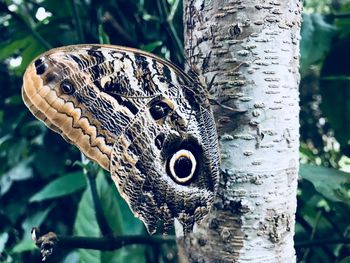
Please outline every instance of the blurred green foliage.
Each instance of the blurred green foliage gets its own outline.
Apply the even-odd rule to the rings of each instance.
[[[303,18],[301,49],[301,72],[302,78],[300,88],[301,109],[300,120],[301,145],[300,150],[301,163],[300,174],[301,179],[299,183],[296,234],[295,239],[298,258],[299,262],[350,262],[350,248],[349,244],[350,226],[348,215],[350,214],[350,147],[349,143],[350,135],[350,53],[349,49],[350,39],[350,1],[334,0],[319,1],[309,0],[305,2]],[[320,240],[316,243],[312,241]]]
[[[64,141],[59,135],[47,130],[43,124],[35,119],[23,104],[21,97],[21,76],[29,62],[39,54],[52,47],[81,43],[109,43],[134,47],[149,51],[171,60],[179,65],[183,64],[182,5],[179,0],[109,0],[103,1],[89,0],[6,0],[0,2],[0,215],[0,262],[39,262],[40,256],[30,237],[31,226],[40,226],[43,231],[54,231],[61,234],[72,235],[99,236],[100,231],[96,222],[90,190],[81,168],[73,163],[81,158],[77,149]],[[303,18],[301,53],[301,146],[300,150],[301,162],[296,232],[295,240],[299,262],[350,262],[349,232],[350,196],[350,158],[350,103],[350,1],[340,0],[306,0]],[[54,262],[175,262],[175,245],[163,245],[159,247],[134,246],[126,247],[115,252],[105,252],[88,250],[62,251],[55,256]],[[146,234],[143,225],[130,214],[128,207],[111,184],[110,177],[101,170],[96,180],[97,188],[108,222],[116,234]],[[321,240],[320,244],[312,245],[313,240]]]
[[[47,130],[43,124],[35,119],[23,104],[21,97],[21,77],[27,65],[40,53],[52,47],[81,43],[109,43],[135,47],[158,54],[174,61],[179,64],[183,63],[182,42],[182,7],[180,1],[152,1],[132,0],[110,1],[85,1],[73,0],[19,1],[0,1],[0,130],[0,262],[40,262],[40,256],[31,239],[30,234],[32,226],[38,226],[44,231],[54,231],[64,235],[99,236],[100,232],[95,216],[91,193],[81,168],[73,163],[81,158],[78,150],[64,141],[59,135]],[[122,248],[115,252],[103,252],[90,250],[60,251],[53,261],[63,262],[175,262],[175,245],[164,245],[157,247],[135,245]],[[142,223],[133,217],[128,208],[112,184],[108,174],[100,171],[96,181],[99,195],[107,221],[115,234],[136,234],[147,235]]]

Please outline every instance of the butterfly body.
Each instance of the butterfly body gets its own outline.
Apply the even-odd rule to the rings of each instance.
[[[218,185],[219,175],[218,144],[214,121],[209,102],[204,88],[171,63],[143,51],[116,46],[98,45],[79,45],[54,49],[43,54],[30,65],[25,73],[22,93],[25,103],[34,115],[41,120],[50,128],[59,133],[69,142],[74,144],[89,158],[99,163],[102,167],[111,172],[112,177],[119,191],[129,205],[134,214],[142,220],[151,234],[155,232],[159,221],[164,222],[164,230],[167,231],[175,218],[183,225],[186,232],[190,231],[195,223],[199,223],[209,211]]]

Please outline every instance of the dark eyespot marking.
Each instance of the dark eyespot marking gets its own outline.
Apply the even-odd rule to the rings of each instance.
[[[156,101],[154,104],[153,103],[149,109],[151,115],[154,120],[158,120],[163,118],[168,115],[168,113],[172,110],[169,106],[168,104],[163,101]]]
[[[34,63],[36,70],[37,75],[39,75],[43,74],[46,70],[48,66],[45,62],[44,64],[45,59],[42,57],[38,59],[34,62]]]
[[[66,80],[64,80],[61,84],[60,86],[63,93],[68,94],[66,95],[70,95],[74,93],[75,91],[74,85],[70,82]]]
[[[55,80],[58,76],[57,73],[49,72],[48,72],[45,77],[45,82],[46,84],[51,82]]]
[[[174,167],[175,174],[180,178],[185,178],[191,174],[192,164],[192,162],[190,158],[184,156],[180,156],[175,162]]]
[[[172,177],[174,181],[181,184],[185,184],[190,183],[195,174],[197,166],[197,162],[195,157],[190,150],[182,149],[178,151],[169,159],[167,166],[168,166],[167,173]]]
[[[158,149],[161,150],[164,143],[165,137],[166,136],[162,133],[160,133],[155,139],[155,144]]]

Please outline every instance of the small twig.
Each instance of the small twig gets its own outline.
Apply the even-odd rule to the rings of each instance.
[[[173,38],[174,39],[179,51],[182,51],[184,48],[182,42],[179,37],[174,26],[172,21],[167,23],[169,28],[170,34]],[[182,60],[184,57],[184,55],[181,55]],[[179,53],[182,54],[182,52]]]
[[[179,2],[181,2],[177,0],[173,5],[171,9],[169,14],[167,14],[166,21],[167,23],[170,36],[175,40],[175,43],[177,47],[177,51],[179,51],[175,53],[178,55],[178,60],[181,61],[185,58],[184,57],[183,50],[184,50],[183,43],[177,33],[173,23],[174,19],[174,17],[179,6]],[[164,6],[165,12],[167,12],[165,8]]]
[[[350,242],[350,238],[340,238],[336,239],[320,239],[303,241],[297,242],[295,245],[295,247],[299,248],[300,247],[307,247],[324,245],[341,244],[349,244]]]
[[[309,234],[312,232],[312,228],[310,224],[297,212],[296,215],[296,219],[298,223],[302,226],[305,231]],[[322,244],[320,246],[325,254],[332,259],[336,258],[335,257],[332,251],[326,245]],[[303,200],[299,200],[298,206],[304,206],[304,203],[301,201]],[[319,238],[319,235],[317,234],[315,234],[315,237]]]
[[[78,13],[77,5],[75,1],[77,0],[71,0],[71,3],[73,11],[73,15],[77,32],[80,43],[84,43],[84,36],[81,22],[80,17]]]
[[[346,75],[338,75],[336,76],[328,76],[320,77],[321,80],[332,81],[348,81],[350,80],[350,76]]]
[[[166,17],[165,11],[166,13],[166,11],[164,7],[164,1],[162,0],[157,0],[156,2],[157,6],[160,16],[160,18],[162,18]]]
[[[334,14],[329,14],[328,16],[334,19],[336,18],[339,19],[343,19],[350,18],[350,13],[336,13],[338,14],[332,13]]]
[[[130,35],[130,33],[127,33],[124,29],[112,15],[109,11],[105,12],[102,18],[102,22],[105,23],[109,23],[111,27],[113,27],[119,35],[125,39],[129,44],[134,45],[135,45],[135,43]]]
[[[174,16],[177,10],[179,5],[179,1],[176,1],[172,7],[172,8],[169,14],[166,4],[166,1],[161,0],[161,1],[158,0],[157,3],[158,10],[164,26],[165,28],[168,32],[170,36],[174,41],[176,46],[177,51],[176,54],[178,56],[178,60],[181,61],[184,59],[183,52],[183,44],[178,35],[174,26],[173,21]]]
[[[314,237],[315,237],[317,228],[320,220],[321,219],[322,211],[323,210],[319,211],[318,212],[316,216],[315,224],[310,235],[310,240],[308,241],[313,241]],[[304,253],[302,259],[303,262],[306,262],[308,256],[310,252],[310,248],[307,248]]]
[[[94,204],[94,207],[96,219],[102,235],[105,236],[112,235],[113,231],[109,225],[105,216],[98,193],[96,183],[96,175],[97,171],[95,172],[85,168],[84,167],[83,171],[87,178],[88,182],[88,186],[91,192],[93,204]],[[86,165],[88,161],[89,162],[86,157],[82,154],[82,163]]]
[[[335,222],[333,218],[335,217],[334,212],[333,214],[329,214],[331,213],[324,210],[322,211],[324,211],[323,215],[324,219],[326,219],[330,224],[334,230],[340,237],[340,238],[344,238],[344,235],[342,231],[337,223],[338,222]]]
[[[40,230],[37,228],[32,228],[32,238],[35,243],[40,249],[43,257],[43,261],[54,254],[56,250],[60,248],[71,249],[90,249],[104,251],[110,251],[115,250],[128,245],[137,244],[149,245],[154,246],[158,246],[164,243],[175,242],[175,236],[140,236],[142,235],[134,236],[126,235],[122,236],[118,236],[112,235],[104,237],[93,237],[71,236],[62,236],[52,232],[42,235],[40,235]]]
[[[179,6],[180,1],[178,0],[176,0],[174,4],[172,6],[169,14],[167,18],[167,20],[168,22],[173,21],[174,17]]]

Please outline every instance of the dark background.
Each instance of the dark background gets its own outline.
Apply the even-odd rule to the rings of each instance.
[[[182,3],[178,0],[110,0],[104,1],[88,0],[26,0],[6,1],[0,0],[0,262],[40,262],[40,255],[30,237],[31,226],[39,226],[44,231],[54,231],[61,234],[71,235],[98,236],[99,230],[95,217],[90,191],[81,167],[75,163],[81,159],[81,155],[75,147],[68,144],[57,134],[48,130],[43,124],[35,119],[23,104],[21,97],[22,74],[31,60],[41,53],[53,47],[81,43],[108,43],[139,48],[162,56],[181,66],[184,62],[183,51]],[[350,102],[350,1],[330,0],[306,0],[304,9],[301,48],[301,134],[300,158],[301,162],[296,232],[295,240],[299,262],[350,262],[350,218],[350,175],[345,171],[350,171]],[[50,262],[156,262],[176,262],[175,244],[168,243],[160,246],[129,246],[114,252],[105,252],[86,250],[60,250]],[[147,235],[142,223],[133,217],[113,186],[107,173],[100,172],[96,179],[97,187],[107,220],[116,234],[134,234]]]

